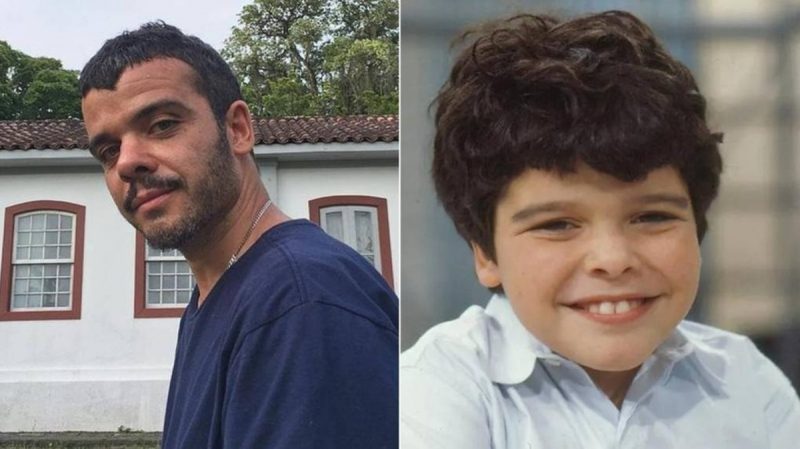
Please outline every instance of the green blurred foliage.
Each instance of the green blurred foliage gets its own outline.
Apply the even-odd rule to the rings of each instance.
[[[255,0],[252,4],[245,6],[239,16],[239,22],[226,42],[222,53],[239,78],[244,96],[257,116],[398,114],[398,13],[396,0]]]
[[[40,57],[32,57],[12,48],[5,41],[0,41],[0,120],[71,118],[81,118],[80,97],[78,90],[78,72],[64,69],[60,61],[52,58]]]

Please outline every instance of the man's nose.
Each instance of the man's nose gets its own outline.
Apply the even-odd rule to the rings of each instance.
[[[120,144],[118,159],[116,164],[118,173],[120,177],[123,181],[130,182],[140,177],[154,172],[158,166],[157,161],[152,154],[151,149],[145,142],[135,136],[126,136]]]
[[[640,262],[635,243],[631,236],[626,235],[624,229],[605,229],[593,232],[590,239],[584,261],[586,271],[593,275],[614,279],[638,268]]]

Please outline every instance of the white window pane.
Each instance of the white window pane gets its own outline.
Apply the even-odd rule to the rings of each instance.
[[[19,294],[15,294],[12,301],[12,308],[27,308],[27,295]]]
[[[68,307],[69,305],[69,294],[58,294],[57,297],[57,306],[60,307]]]
[[[56,277],[58,274],[58,267],[55,265],[49,264],[44,267],[44,275],[48,277]]]
[[[26,265],[15,266],[15,277],[20,278],[26,278],[29,276],[30,272],[30,266]]]
[[[26,247],[27,248],[22,248],[18,249],[16,256],[16,260],[30,260],[30,248]]]
[[[27,216],[19,217],[17,221],[17,225],[19,230],[22,231],[30,230],[31,228],[31,216]]]
[[[57,230],[59,227],[59,215],[57,214],[50,213],[46,215],[46,229],[51,230]]]
[[[171,274],[176,272],[176,262],[162,262],[162,269],[164,273],[168,273]]]
[[[21,246],[29,245],[31,242],[31,233],[29,232],[18,232],[18,237],[17,244]]]
[[[34,232],[32,233],[31,244],[34,245],[42,245],[44,242],[44,237],[45,233],[43,232]]]
[[[71,264],[59,264],[58,267],[58,276],[61,277],[71,277]]]
[[[372,224],[372,216],[369,212],[357,211],[355,213],[356,239],[356,247],[357,251],[363,254],[370,254],[374,253],[374,232]]]
[[[148,291],[147,293],[147,297],[146,299],[148,304],[160,304],[161,302],[161,295],[159,291]]]
[[[60,246],[58,250],[58,258],[61,259],[70,259],[71,257],[71,247],[69,246]]]
[[[175,277],[173,276],[165,276],[162,280],[162,288],[165,290],[174,290],[175,288]]]
[[[148,273],[155,274],[160,273],[161,271],[161,267],[160,263],[154,262],[151,262],[147,263],[147,269]]]
[[[175,299],[175,292],[173,291],[163,291],[162,294],[162,304],[173,304],[176,302]]]
[[[69,293],[70,289],[70,279],[68,278],[59,278],[58,281],[58,292],[61,293]]]
[[[54,278],[45,278],[43,282],[43,292],[48,293],[55,293],[56,291],[56,279]]]
[[[27,280],[15,280],[14,282],[14,286],[13,290],[15,294],[23,294],[28,293],[29,289],[29,281]]]
[[[45,214],[35,214],[31,216],[32,220],[32,229],[35,230],[44,230],[45,224]]]
[[[70,231],[61,231],[60,234],[60,242],[58,243],[65,244],[71,244],[72,238],[72,232]]]
[[[149,275],[148,277],[147,288],[152,290],[156,290],[160,289],[160,276],[156,275]]]
[[[36,294],[34,295],[29,295],[28,298],[28,307],[34,308],[37,307],[42,307],[42,295],[40,294]]]
[[[56,303],[56,298],[54,294],[44,294],[43,297],[43,302],[42,306],[45,307],[55,307]]]
[[[181,289],[190,289],[191,287],[191,276],[187,275],[181,275],[179,276],[178,277],[178,283],[177,287]]]
[[[187,290],[183,291],[179,291],[177,294],[177,303],[183,304],[187,304],[189,301],[191,296],[191,292],[190,290]]]
[[[34,247],[30,249],[30,259],[33,260],[42,260],[44,255],[44,248],[42,247]]]
[[[39,278],[43,277],[44,267],[43,265],[31,265],[30,268],[30,276],[35,278]]]
[[[29,281],[29,292],[32,293],[41,293],[42,291],[42,279],[33,279]]]
[[[329,212],[325,213],[325,230],[328,234],[341,241],[345,240],[344,239],[344,233],[343,216],[342,212]]]
[[[60,218],[60,228],[63,229],[72,229],[72,216],[68,215],[61,215]]]
[[[52,245],[54,245],[58,243],[58,238],[59,234],[58,231],[47,231],[45,234],[45,244]]]
[[[47,259],[54,259],[58,258],[58,247],[52,246],[48,246],[44,248],[44,258]]]
[[[183,261],[185,262],[179,262],[178,264],[178,268],[177,272],[180,273],[187,274],[191,273],[190,266],[189,268],[188,262]]]

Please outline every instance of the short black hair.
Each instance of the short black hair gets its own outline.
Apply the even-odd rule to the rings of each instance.
[[[84,67],[80,76],[80,88],[82,97],[86,96],[91,89],[114,89],[123,71],[136,65],[158,58],[175,58],[188,64],[195,72],[194,86],[208,101],[218,123],[222,123],[229,107],[234,101],[242,99],[239,83],[228,65],[216,50],[195,36],[186,35],[179,29],[162,21],[143,24],[138,30],[125,32],[105,42],[101,48]]]
[[[706,122],[706,103],[689,69],[669,55],[646,24],[627,12],[613,11],[566,20],[544,15],[521,15],[479,26],[460,37],[465,48],[458,54],[449,78],[436,99],[436,132],[434,144],[433,176],[438,196],[462,237],[478,245],[494,259],[494,221],[497,204],[511,181],[529,168],[567,173],[574,171],[579,161],[625,182],[639,180],[658,167],[671,166],[677,169],[687,186],[696,220],[698,240],[702,240],[707,228],[706,212],[718,191],[722,162],[718,147],[723,135],[710,130]]]

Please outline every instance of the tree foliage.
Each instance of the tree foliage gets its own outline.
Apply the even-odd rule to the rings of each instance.
[[[245,6],[239,16],[239,22],[226,42],[222,53],[239,78],[244,95],[256,115],[265,116],[377,114],[397,114],[398,105],[398,16],[396,0],[255,0],[252,4]]]
[[[32,57],[12,48],[5,41],[0,41],[0,120],[31,119],[39,119],[81,117],[80,96],[78,89],[78,72],[64,69],[60,61],[52,58],[40,57]]]

